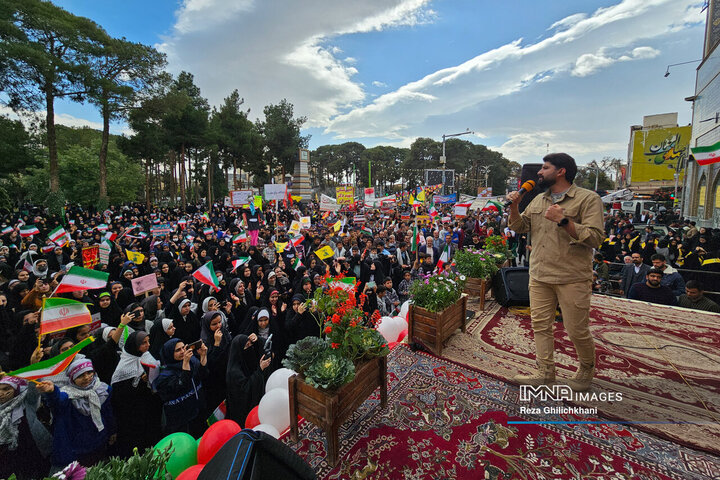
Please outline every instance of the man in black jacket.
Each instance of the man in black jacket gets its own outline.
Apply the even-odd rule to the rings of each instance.
[[[632,263],[628,264],[623,267],[621,284],[623,289],[623,293],[626,298],[628,296],[630,289],[634,284],[644,282],[651,267],[644,263],[640,253],[632,253],[631,257]]]

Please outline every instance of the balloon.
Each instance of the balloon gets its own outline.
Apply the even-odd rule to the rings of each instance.
[[[267,433],[277,439],[279,438],[280,434],[277,429],[273,426],[269,424],[260,424],[253,428],[254,431],[261,431]]]
[[[265,388],[265,393],[276,388],[280,388],[288,390],[288,379],[297,372],[287,368],[280,368],[271,374],[266,383]]]
[[[377,328],[377,331],[389,342],[396,341],[397,335],[393,336],[395,333],[395,328],[393,325],[393,321],[391,317],[386,316],[382,317],[380,323]]]
[[[258,410],[259,406],[256,405],[249,413],[245,421],[244,427],[252,429],[253,428],[261,423],[258,417]]]
[[[203,464],[199,464],[190,467],[183,471],[175,480],[197,480],[197,479],[205,465]]]
[[[408,329],[406,327],[400,334],[398,337],[398,342],[402,342],[404,340],[408,333]]]
[[[182,472],[188,468],[198,463],[197,458],[197,441],[190,435],[183,432],[178,432],[169,435],[160,440],[155,446],[154,450],[162,452],[167,446],[172,444],[173,451],[166,465],[167,470],[174,479]]]
[[[241,431],[241,427],[234,421],[225,419],[217,422],[210,426],[203,435],[199,444],[197,452],[197,457],[198,463],[204,464],[208,463],[221,447],[231,438]]]
[[[407,316],[409,312],[410,300],[406,300],[401,306],[399,316],[407,320]]]
[[[276,428],[278,432],[282,432],[289,427],[290,423],[289,408],[289,395],[288,391],[280,388],[276,388],[267,392],[260,401],[258,411],[258,417],[261,423],[265,424],[269,424]]]

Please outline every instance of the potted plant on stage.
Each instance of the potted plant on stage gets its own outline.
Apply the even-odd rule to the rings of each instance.
[[[364,294],[359,295],[360,304],[357,300],[355,279],[328,279],[328,289],[316,289],[314,296],[306,302],[321,329],[319,337],[307,337],[290,346],[283,364],[298,373],[289,378],[290,430],[292,441],[298,440],[298,414],[326,431],[328,448],[327,461],[332,467],[338,462],[338,428],[379,386],[381,409],[387,404],[387,370],[386,357],[389,352],[386,340],[375,328],[380,318],[378,312],[369,318],[361,308],[366,298]]]
[[[458,327],[464,332],[467,306],[467,296],[463,295],[463,291],[466,279],[464,275],[442,272],[444,273],[422,277],[411,284],[410,293],[411,303],[408,313],[408,335],[411,341],[419,341],[426,345],[438,355],[442,354],[443,344]]]
[[[465,249],[456,252],[454,259],[458,273],[466,277],[464,292],[469,294],[471,298],[476,297],[480,299],[480,308],[484,310],[485,299],[487,288],[487,284],[491,277],[498,271],[498,267],[496,263],[496,257],[489,253],[479,250],[473,250]]]
[[[504,236],[498,235],[487,236],[484,242],[484,250],[495,258],[499,267],[509,266],[509,260],[514,257],[508,246],[507,240]]]

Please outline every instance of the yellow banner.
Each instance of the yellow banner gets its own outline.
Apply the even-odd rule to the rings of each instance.
[[[682,127],[662,128],[635,131],[633,139],[631,171],[630,183],[666,180],[674,180],[674,176],[678,162],[687,156],[689,144],[691,137],[691,125]],[[683,180],[683,171],[680,172],[679,183]]]
[[[336,200],[338,205],[349,205],[353,203],[354,199],[354,190],[352,186],[344,186],[342,187],[336,187]]]
[[[327,245],[315,251],[315,254],[322,260],[324,260],[333,256],[334,255],[334,251],[331,247]]]
[[[126,249],[126,255],[129,261],[130,261],[135,264],[140,264],[144,261],[145,257],[142,253],[136,252],[131,251]]]
[[[282,253],[284,251],[288,244],[288,242],[281,242],[283,243],[278,242],[274,242],[278,253]]]

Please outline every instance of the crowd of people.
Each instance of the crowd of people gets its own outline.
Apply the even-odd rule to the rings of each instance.
[[[0,259],[0,367],[6,372],[59,355],[91,335],[96,339],[82,350],[64,373],[30,385],[11,376],[0,377],[0,454],[0,478],[13,472],[23,479],[45,474],[77,459],[86,466],[110,455],[130,456],[135,447],[142,451],[169,433],[184,431],[199,437],[216,407],[226,401],[227,417],[241,424],[263,395],[265,380],[281,363],[290,344],[309,335],[320,336],[319,325],[307,305],[316,290],[326,288],[327,276],[351,276],[359,281],[358,294],[364,294],[363,309],[369,314],[393,315],[408,297],[410,286],[421,274],[433,273],[444,250],[451,258],[459,248],[481,248],[487,235],[504,234],[518,264],[528,264],[529,239],[508,229],[507,216],[498,211],[474,212],[463,218],[454,217],[451,205],[439,207],[419,229],[417,238],[410,207],[403,211],[321,212],[315,203],[284,206],[242,209],[216,205],[205,211],[201,205],[180,209],[126,205],[101,212],[70,206],[62,219],[28,211],[3,218]],[[624,218],[607,216],[606,228],[612,237],[597,250],[596,272],[608,264],[602,257],[615,261],[631,258],[622,274],[623,295],[655,302],[672,291],[673,303],[712,311],[699,283],[684,282],[674,269],[693,252],[715,252],[716,236],[688,228],[680,238],[656,238],[651,230],[638,239]],[[88,304],[96,323],[38,338],[41,307],[72,264],[108,272],[107,288],[59,294]],[[90,264],[82,251],[103,241],[113,246],[106,263]],[[134,295],[132,279],[155,274],[158,286],[148,293]],[[211,261],[219,289],[201,282],[191,274]],[[64,244],[55,244],[46,237],[60,225],[68,232]],[[170,232],[159,235],[146,234],[158,225],[170,225]],[[309,216],[310,222],[291,235],[291,225]],[[23,236],[21,225],[34,225],[38,232]],[[333,256],[317,254],[330,248]],[[21,449],[24,455],[6,455]],[[454,269],[450,260],[442,268]],[[416,213],[430,214],[421,206]]]

